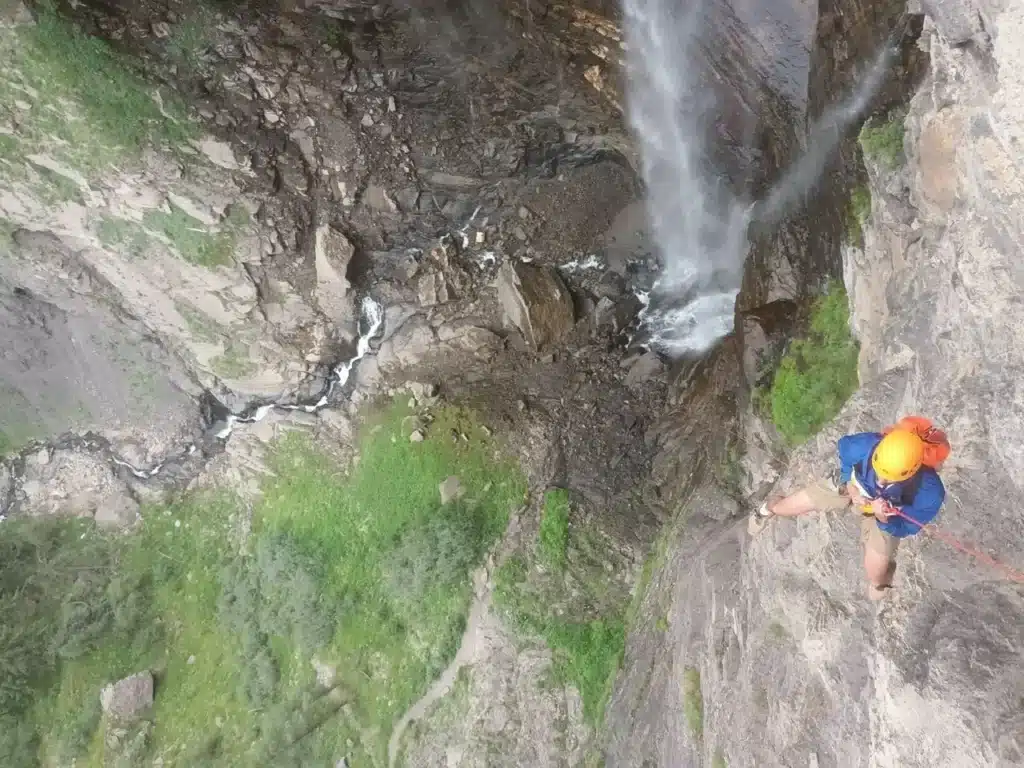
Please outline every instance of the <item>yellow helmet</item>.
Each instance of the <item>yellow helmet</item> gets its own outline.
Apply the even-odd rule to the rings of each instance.
[[[872,468],[881,479],[888,482],[898,482],[905,481],[916,473],[923,463],[924,447],[923,441],[914,433],[904,430],[896,429],[885,435],[876,447],[871,458]]]

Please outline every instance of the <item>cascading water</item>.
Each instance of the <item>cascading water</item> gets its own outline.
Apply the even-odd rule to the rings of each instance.
[[[741,198],[738,189],[712,161],[708,139],[721,107],[704,77],[709,47],[707,22],[710,15],[699,1],[684,5],[675,0],[624,0],[624,16],[630,84],[628,98],[630,120],[641,149],[643,173],[647,188],[647,216],[663,269],[647,298],[640,320],[646,344],[674,357],[704,353],[732,330],[751,223],[773,227],[797,206],[818,180],[829,157],[850,124],[860,116],[880,84],[891,59],[892,47],[884,47],[850,98],[828,111],[809,133],[806,151],[763,200],[755,204]],[[741,126],[742,134],[753,134],[752,125]]]
[[[675,0],[625,0],[624,15],[630,82],[629,105],[631,124],[641,144],[643,173],[647,188],[647,209],[653,236],[662,260],[663,271],[655,284],[643,320],[651,344],[673,355],[703,352],[732,329],[733,310],[746,249],[747,207],[739,203],[725,184],[706,171],[702,136],[708,111],[715,105],[710,91],[701,87],[692,62],[696,59],[701,10],[697,2],[685,9]]]

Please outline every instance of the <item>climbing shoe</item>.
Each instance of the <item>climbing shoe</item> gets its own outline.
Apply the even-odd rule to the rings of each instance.
[[[756,536],[764,530],[773,516],[773,514],[768,508],[766,501],[754,512],[750,516],[748,522],[748,534],[752,536]]]

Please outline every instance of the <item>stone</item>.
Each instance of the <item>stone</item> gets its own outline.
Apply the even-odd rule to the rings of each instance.
[[[190,198],[172,191],[168,191],[167,196],[168,202],[174,207],[180,210],[192,218],[200,222],[209,227],[217,226],[218,222],[218,218],[205,206],[192,200]]]
[[[133,499],[126,495],[116,495],[107,498],[98,503],[94,515],[95,522],[103,527],[120,529],[130,526],[138,520],[139,514],[139,504]]]
[[[651,350],[638,357],[631,365],[625,379],[625,384],[631,388],[637,388],[645,382],[663,378],[666,371],[666,366],[656,351]]]
[[[421,175],[425,182],[433,186],[445,187],[453,189],[466,190],[470,190],[479,187],[483,182],[479,179],[453,174],[435,171],[425,171]]]
[[[152,706],[154,693],[154,682],[152,674],[148,671],[144,671],[103,687],[100,696],[100,701],[103,712],[116,721],[129,722],[136,720]]]
[[[572,329],[575,319],[572,299],[562,279],[555,270],[551,268],[507,260],[499,270],[497,278],[498,295],[503,309],[506,322],[518,328],[528,342],[536,348],[557,342]]]
[[[315,235],[314,250],[314,262],[316,273],[316,286],[315,293],[317,305],[327,318],[336,323],[351,323],[353,310],[351,301],[348,296],[350,284],[346,277],[348,266],[354,253],[354,248],[344,234],[325,224],[317,228]]]
[[[194,143],[194,146],[215,166],[228,170],[240,170],[243,166],[236,160],[232,146],[228,143],[210,137],[206,137]]]
[[[969,0],[920,0],[922,9],[933,21],[939,33],[951,46],[958,46],[984,36],[984,29],[977,6]]]
[[[415,443],[419,443],[424,441],[424,436],[421,430],[414,430],[410,435],[410,441]]]
[[[324,688],[330,688],[334,686],[337,676],[337,666],[326,663],[315,657],[310,661],[314,669],[318,685]]]
[[[430,307],[446,303],[450,300],[447,280],[441,272],[432,272],[420,276],[418,283],[418,295],[420,306]]]
[[[446,505],[463,497],[465,492],[460,480],[457,476],[452,475],[439,484],[439,492],[442,505]]]
[[[398,211],[398,207],[396,203],[384,187],[374,184],[369,184],[364,192],[363,199],[366,204],[373,210],[386,213],[394,213]]]
[[[420,362],[436,348],[437,340],[436,334],[423,318],[417,316],[406,321],[393,335],[382,343],[377,353],[377,362],[382,372],[387,373],[412,367]]]

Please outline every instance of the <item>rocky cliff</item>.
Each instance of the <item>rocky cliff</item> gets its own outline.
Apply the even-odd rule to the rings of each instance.
[[[718,489],[705,485],[691,497],[668,535],[626,652],[625,667],[609,712],[609,764],[627,766],[1007,766],[1024,764],[1024,591],[1013,575],[966,556],[935,537],[921,534],[901,549],[894,593],[878,607],[866,600],[856,519],[833,515],[778,522],[753,541],[742,526],[713,523],[732,502]],[[949,495],[938,523],[943,531],[1015,566],[1019,580],[1024,523],[1020,509],[1022,460],[1013,428],[1021,423],[1020,345],[1013,335],[1020,324],[1021,163],[1016,148],[1021,130],[1021,9],[1019,4],[923,3],[925,18],[919,46],[930,57],[925,77],[902,113],[894,151],[866,158],[872,207],[864,226],[863,247],[843,248],[855,330],[861,342],[860,388],[832,425],[793,454],[773,490],[785,492],[834,468],[835,440],[845,432],[873,429],[907,412],[926,413],[948,428],[955,451],[943,474]]]
[[[498,548],[477,572],[462,646],[423,698],[371,726],[340,703],[325,722],[337,764],[510,765],[707,766],[1010,766],[1024,763],[1024,601],[1019,584],[923,535],[901,550],[895,593],[879,609],[865,600],[855,520],[816,515],[747,540],[742,520],[750,504],[829,471],[836,437],[917,410],[941,422],[954,443],[942,529],[1020,566],[1020,390],[1018,248],[1021,241],[1022,11],[1012,4],[780,3],[770,25],[753,5],[708,3],[707,73],[724,103],[714,158],[757,198],[808,145],[807,133],[894,29],[902,46],[872,106],[877,122],[898,126],[896,146],[862,158],[853,136],[841,143],[810,208],[754,235],[733,335],[703,361],[668,361],[630,345],[641,300],[659,267],[644,225],[635,149],[623,122],[622,42],[615,8],[607,2],[477,4],[319,2],[269,4],[73,3],[62,10],[110,48],[72,34],[41,8],[0,3],[0,386],[0,516],[71,514],[129,527],[154,503],[186,490],[225,487],[255,505],[270,476],[266,460],[285,433],[301,432],[350,471],[361,408],[402,391],[419,411],[410,440],[423,440],[437,396],[474,406],[520,461],[531,489]],[[812,296],[844,274],[861,351],[860,389],[833,424],[790,456],[749,402]],[[566,488],[573,499],[562,573],[534,560],[545,489]],[[852,188],[867,178],[871,211],[852,238],[843,220]],[[179,677],[158,679],[155,707],[197,660],[183,645],[167,651]],[[576,685],[565,675],[565,627],[585,632]],[[627,645],[603,725],[599,711],[627,619]],[[212,739],[205,721],[186,733],[167,755]]]

